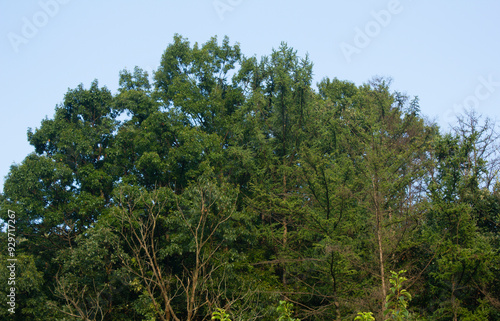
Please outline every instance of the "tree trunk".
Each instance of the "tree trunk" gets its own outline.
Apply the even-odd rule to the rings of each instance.
[[[385,309],[385,299],[387,295],[386,291],[384,262],[382,240],[382,214],[379,203],[377,189],[374,178],[372,178],[373,194],[374,205],[375,209],[376,223],[376,229],[378,245],[380,274],[381,279],[382,293],[383,297],[381,301],[381,310],[382,316]]]
[[[381,310],[383,314],[385,307],[385,306],[384,302],[387,295],[386,291],[385,278],[384,265],[383,254],[381,229],[379,217],[377,219],[377,228],[378,248],[379,252],[380,268],[381,279],[382,293],[383,296],[381,304]]]
[[[332,251],[331,255],[330,268],[330,272],[332,280],[333,286],[333,291],[334,303],[336,311],[336,321],[340,321],[341,319],[341,315],[339,307],[340,307],[338,300],[337,293],[337,286],[335,274],[333,267],[334,258],[333,255],[334,255]]]
[[[283,239],[283,249],[286,250],[287,240],[287,223],[286,219],[284,219],[283,224],[284,224]],[[282,280],[283,286],[286,286],[287,284],[287,279],[286,266],[284,262],[283,265],[283,269]]]

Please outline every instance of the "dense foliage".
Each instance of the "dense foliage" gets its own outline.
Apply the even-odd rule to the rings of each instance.
[[[0,216],[7,222],[9,210],[16,212],[16,314],[0,308],[0,316],[14,320],[207,320],[211,318],[238,320],[351,320],[369,310],[380,321],[388,315],[436,320],[500,320],[500,190],[495,125],[472,112],[459,119],[454,131],[445,134],[421,116],[417,99],[391,90],[389,81],[376,78],[360,87],[348,81],[326,78],[313,88],[312,62],[284,44],[264,58],[246,57],[225,38],[220,45],[215,37],[203,45],[193,44],[177,35],[162,56],[161,65],[152,78],[140,68],[120,73],[118,93],[114,94],[94,81],[87,90],[83,85],[68,91],[52,118],[43,120],[39,128],[28,131],[28,140],[35,149],[22,163],[11,167],[0,200]],[[5,280],[0,288],[3,298],[11,291]],[[2,264],[2,280],[9,279],[6,264]],[[407,270],[404,276],[394,275],[389,271]],[[9,252],[1,251],[0,255],[5,263]],[[7,245],[5,228],[1,240]]]

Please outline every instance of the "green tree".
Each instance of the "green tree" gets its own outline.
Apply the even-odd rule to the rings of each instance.
[[[222,137],[229,138],[231,130],[231,117],[238,105],[242,103],[243,97],[240,89],[229,82],[228,78],[235,68],[241,57],[240,49],[238,44],[231,46],[227,37],[223,38],[222,45],[218,45],[216,36],[201,46],[196,43],[191,47],[189,41],[179,35],[174,35],[174,41],[164,52],[159,69],[155,74],[155,93],[165,107],[178,109],[191,124],[199,126],[203,130],[209,133],[217,133]]]
[[[161,58],[159,69],[151,75],[138,67],[120,72],[116,95],[95,81],[87,88],[69,89],[51,119],[43,119],[39,128],[28,130],[28,140],[36,151],[11,168],[0,197],[0,218],[7,219],[9,210],[16,213],[16,254],[19,258],[19,293],[24,298],[15,317],[21,320],[77,319],[136,320],[202,320],[211,319],[255,320],[290,319],[316,320],[371,319],[373,315],[357,311],[372,311],[382,320],[387,298],[391,317],[408,312],[407,297],[401,286],[402,277],[391,278],[386,271],[408,269],[407,287],[413,294],[412,307],[426,318],[448,320],[482,320],[499,318],[499,191],[496,129],[490,121],[483,122],[473,113],[460,119],[453,135],[440,135],[438,127],[427,123],[420,114],[419,100],[391,90],[389,82],[380,78],[359,86],[345,80],[325,78],[313,89],[313,64],[284,43],[263,58],[242,56],[239,45],[214,38],[199,46],[176,34]],[[294,314],[286,301],[296,304]],[[281,302],[277,316],[275,302]]]
[[[439,299],[431,303],[434,311],[434,315],[451,320],[457,320],[471,313],[475,313],[477,319],[481,319],[490,312],[483,311],[481,301],[484,297],[477,288],[483,288],[494,279],[494,266],[498,259],[498,252],[493,249],[489,238],[480,232],[474,212],[477,203],[474,199],[480,195],[478,184],[484,168],[484,162],[480,159],[476,159],[473,164],[468,156],[473,150],[477,135],[466,136],[463,140],[449,134],[438,139],[435,144],[436,169],[429,184],[430,207],[426,219],[426,227],[424,235],[428,247],[433,253],[433,259],[428,272],[430,279],[428,285],[430,294]]]
[[[37,271],[43,271],[43,286],[38,294],[38,302],[59,302],[53,291],[55,285],[53,277],[58,273],[59,265],[56,260],[61,253],[76,246],[77,237],[92,228],[102,213],[106,211],[115,178],[113,168],[108,159],[108,153],[116,126],[115,113],[111,106],[112,102],[112,94],[105,88],[99,88],[96,80],[88,90],[79,85],[76,89],[68,91],[62,104],[57,106],[54,119],[45,119],[37,130],[28,129],[28,140],[35,148],[35,153],[29,154],[21,164],[12,166],[4,186],[1,208],[2,218],[9,208],[17,213],[16,230],[17,236],[27,241],[19,244],[18,253],[33,258]],[[48,317],[45,304],[38,314],[41,318]]]
[[[355,223],[360,235],[359,240],[373,252],[369,253],[360,253],[367,262],[366,268],[378,277],[380,284],[375,292],[381,307],[379,315],[384,311],[383,301],[387,294],[386,272],[388,269],[405,268],[413,262],[405,259],[415,230],[422,215],[422,211],[418,204],[421,193],[420,187],[427,171],[431,164],[427,153],[436,129],[425,125],[423,119],[413,114],[406,113],[393,94],[389,93],[389,87],[387,81],[376,79],[371,83],[363,86],[353,100],[353,107],[345,109],[343,120],[350,133],[346,137],[346,150],[353,165],[355,176],[352,192],[357,204],[359,219],[368,223],[364,230],[360,220]]]

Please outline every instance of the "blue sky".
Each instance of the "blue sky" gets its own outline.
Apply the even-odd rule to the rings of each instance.
[[[194,42],[204,43],[213,36],[229,36],[231,43],[239,42],[245,55],[258,57],[269,54],[284,40],[303,57],[307,52],[314,64],[315,83],[326,77],[352,81],[359,85],[377,75],[393,78],[392,89],[419,96],[422,113],[445,129],[463,107],[474,107],[481,114],[494,118],[500,118],[500,18],[500,2],[495,0],[473,1],[443,1],[439,2],[407,0],[356,1],[232,0],[161,0],[129,1],[124,0],[92,1],[63,0],[17,1],[1,0],[0,5],[0,72],[2,156],[0,160],[0,187],[12,164],[21,162],[33,149],[26,140],[27,128],[37,128],[44,117],[53,117],[55,105],[61,103],[68,88],[74,88],[82,83],[87,89],[94,78],[115,93],[117,89],[119,70],[138,66],[150,72],[158,66],[162,54],[176,32]]]

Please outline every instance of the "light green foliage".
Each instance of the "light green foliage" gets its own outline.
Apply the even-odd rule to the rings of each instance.
[[[385,310],[384,312],[385,320],[395,320],[399,321],[412,320],[418,320],[417,316],[411,313],[408,309],[408,305],[412,298],[411,294],[407,290],[403,288],[403,283],[408,279],[401,274],[406,273],[406,270],[402,270],[398,272],[391,271],[391,276],[389,280],[391,285],[390,292],[386,297]],[[373,316],[372,312],[359,312],[357,317],[353,320],[376,320]]]
[[[293,309],[293,304],[286,301],[280,300],[279,305],[276,309],[279,315],[278,321],[300,321],[300,319],[294,318],[292,317]],[[224,309],[220,308],[216,308],[216,309],[212,314],[211,320],[227,321],[231,321],[230,316]],[[365,320],[370,320],[369,318]]]
[[[293,304],[286,301],[280,300],[279,305],[276,309],[276,310],[279,314],[278,321],[300,321],[300,319],[294,318],[292,317],[293,311]]]
[[[212,320],[227,321],[231,321],[230,316],[225,310],[221,308],[217,308],[212,314]]]
[[[358,312],[358,316],[356,316],[354,320],[357,321],[375,321],[375,319],[372,312]]]
[[[391,282],[390,292],[386,298],[385,310],[384,313],[388,318],[387,320],[396,320],[400,321],[405,320],[409,320],[410,316],[410,312],[408,310],[408,304],[412,297],[410,293],[405,289],[403,287],[403,282],[407,280],[407,278],[401,275],[406,272],[406,270],[402,270],[398,272],[391,271],[390,284]]]

